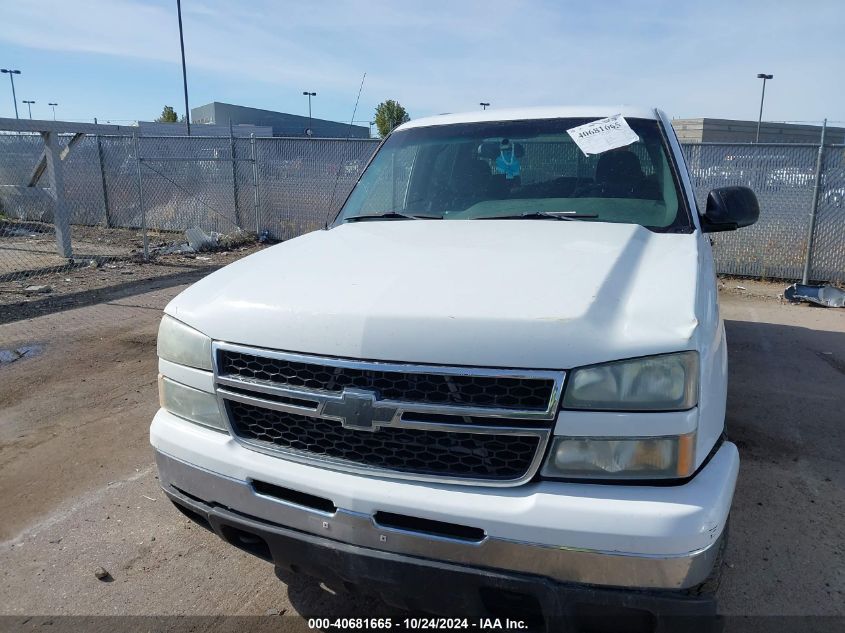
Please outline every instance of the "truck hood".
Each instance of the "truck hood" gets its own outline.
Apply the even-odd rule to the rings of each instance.
[[[242,259],[201,280],[175,298],[166,308],[167,313],[217,340],[288,351],[373,360],[541,369],[559,369],[642,355],[695,348],[698,247],[695,234],[657,234],[636,225],[570,221],[507,220],[477,221],[398,220],[351,223],[326,231],[316,231]]]

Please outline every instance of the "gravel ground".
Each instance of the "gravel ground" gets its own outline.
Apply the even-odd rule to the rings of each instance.
[[[270,564],[246,555],[191,524],[174,509],[159,490],[147,436],[149,422],[157,407],[155,337],[161,307],[184,286],[134,286],[132,295],[0,326],[1,348],[37,343],[32,355],[0,367],[0,615],[300,615],[304,617],[385,613],[379,603],[361,597],[332,594],[308,579],[294,578],[279,583]],[[842,452],[845,441],[845,311],[785,304],[776,298],[785,285],[730,280],[723,283],[722,304],[730,345],[729,433],[743,455],[724,577],[718,596],[722,613],[754,615],[845,615],[845,470]],[[99,566],[111,573],[110,583],[94,577]]]

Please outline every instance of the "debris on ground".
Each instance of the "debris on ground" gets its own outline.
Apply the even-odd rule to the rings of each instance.
[[[799,302],[804,301],[826,307],[835,307],[840,308],[845,307],[845,291],[834,286],[828,285],[812,285],[795,283],[784,291],[784,297],[788,300],[794,302]]]
[[[7,237],[26,237],[30,238],[39,237],[33,231],[23,228],[10,227],[12,228],[3,228],[0,234]]]
[[[36,356],[42,352],[44,348],[40,345],[25,345],[10,349],[6,349],[0,350],[0,365],[7,364],[26,358]]]
[[[151,248],[150,250],[152,254],[162,255],[181,254],[196,253],[195,249],[190,246],[186,243],[176,243]]]
[[[22,292],[29,294],[46,294],[52,292],[52,287],[48,285],[32,285],[24,288]]]
[[[210,272],[214,269],[228,264],[263,248],[255,239],[248,245],[228,251],[220,250],[202,255],[208,259],[200,259],[185,242],[185,252],[166,254],[159,252],[158,247],[170,245],[179,234],[161,234],[150,239],[150,260],[145,262],[134,240],[127,246],[123,255],[110,255],[96,258],[100,265],[94,269],[83,264],[58,269],[49,267],[37,278],[0,280],[0,323],[19,320],[55,311],[59,306],[78,307],[102,300],[113,290],[131,284],[155,283],[156,279],[184,273],[192,277],[194,282],[203,271]],[[34,293],[25,289],[34,285],[50,285],[52,289],[50,293]],[[1,341],[0,349],[11,348],[11,342]],[[83,262],[91,261],[84,257]]]
[[[180,242],[164,243],[150,248],[151,253],[155,255],[189,255],[200,252],[229,251],[256,243],[256,235],[239,228],[230,233],[224,234],[216,232],[207,233],[197,227],[185,230],[185,240]]]
[[[189,244],[184,231],[152,230],[148,232],[148,257],[144,258],[142,233],[136,229],[73,225],[73,258],[61,257],[53,247],[54,226],[43,223],[12,222],[0,216],[0,250],[4,255],[0,264],[0,323],[19,320],[53,311],[58,307],[77,307],[94,301],[105,292],[161,277],[170,277],[182,273],[194,275],[217,268],[262,249],[265,245],[258,242],[258,235],[230,225],[222,232],[212,232],[213,225],[204,229],[198,237],[206,244],[209,252],[200,253]],[[0,344],[1,348],[9,348],[12,344]]]
[[[94,572],[95,577],[99,580],[104,582],[108,582],[114,579],[109,572],[102,567],[97,567]]]
[[[230,250],[244,246],[255,242],[256,238],[255,234],[249,232],[239,228],[236,229],[236,230],[230,233],[219,235],[217,242],[219,248],[227,250]]]
[[[185,236],[188,244],[193,250],[198,252],[215,250],[218,246],[219,239],[221,234],[214,232],[208,234],[198,228],[190,228],[185,231]]]
[[[70,260],[70,264],[76,267],[86,267],[95,268],[99,266],[99,262],[95,259],[90,259],[74,258]]]

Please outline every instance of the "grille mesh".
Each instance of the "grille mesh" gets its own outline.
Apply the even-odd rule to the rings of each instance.
[[[415,474],[494,480],[508,480],[517,479],[526,474],[539,447],[539,438],[535,436],[520,436],[501,434],[471,434],[401,428],[383,428],[373,432],[345,429],[339,422],[276,411],[235,401],[228,401],[229,415],[235,433],[241,438],[266,442],[282,448],[304,451],[317,455],[346,460],[353,463]]]
[[[221,374],[291,386],[340,392],[346,387],[375,390],[382,399],[439,404],[457,404],[539,411],[546,411],[554,389],[554,380],[542,378],[521,378],[494,376],[466,376],[334,367],[323,365],[269,358],[225,350],[221,350],[219,366]]]

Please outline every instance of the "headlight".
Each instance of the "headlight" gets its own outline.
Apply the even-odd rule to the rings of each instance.
[[[175,415],[200,425],[206,426],[214,429],[226,431],[226,426],[220,411],[217,399],[214,394],[195,389],[169,379],[163,376],[159,376],[159,391],[161,407]]]
[[[576,409],[620,411],[669,411],[690,409],[697,404],[699,377],[698,352],[689,351],[614,362],[574,370],[569,378],[562,403],[564,409]]]
[[[555,437],[548,459],[542,471],[543,476],[555,478],[594,479],[660,479],[685,478],[693,474],[694,462],[695,433],[669,437],[612,439]]]
[[[162,319],[158,334],[157,353],[160,358],[179,364],[206,370],[212,370],[211,339],[198,331],[169,316],[165,315]]]

